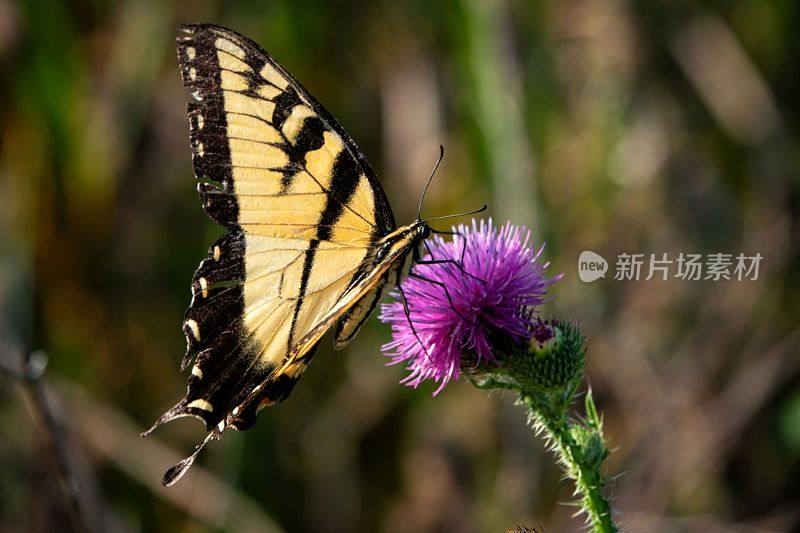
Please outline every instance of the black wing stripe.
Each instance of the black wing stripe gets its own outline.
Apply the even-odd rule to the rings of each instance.
[[[298,163],[302,164],[306,153],[321,148],[324,144],[324,135],[325,130],[324,125],[319,117],[312,116],[305,119],[295,140],[293,145],[288,148],[292,160]]]
[[[272,119],[276,128],[280,130],[294,107],[302,103],[296,91],[291,87],[284,91],[273,100],[275,107]]]
[[[303,304],[308,282],[316,253],[320,240],[330,240],[332,233],[332,227],[341,216],[344,208],[354,194],[360,178],[358,171],[357,164],[347,151],[342,150],[337,157],[333,167],[332,194],[328,196],[325,207],[318,221],[316,239],[310,242],[303,267],[299,297],[295,307],[289,338],[289,349],[291,349],[295,340],[295,329],[298,317]],[[343,201],[333,201],[337,198]]]
[[[356,162],[348,152],[342,151],[338,155],[333,167],[333,176],[331,182],[330,192],[324,209],[318,222],[317,238],[321,240],[330,240],[333,226],[341,216],[345,207],[347,207],[357,187],[360,177],[358,166]]]

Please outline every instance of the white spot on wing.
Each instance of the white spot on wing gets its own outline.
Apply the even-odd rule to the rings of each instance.
[[[192,408],[197,408],[209,412],[213,412],[213,406],[207,401],[203,399],[197,399],[188,404],[187,407]]]
[[[189,328],[197,341],[200,341],[200,334],[199,327],[196,321],[192,319],[187,319],[186,324]]]
[[[187,56],[190,60],[194,60],[196,56],[196,51],[194,47],[187,47],[186,50]]]
[[[192,368],[191,373],[195,376],[201,379],[202,379],[203,375],[202,371],[198,365],[194,365]]]
[[[213,257],[215,261],[219,261],[221,254],[221,250],[219,246],[215,246],[213,252]]]
[[[208,289],[207,291],[208,283],[206,279],[207,278],[202,277],[200,279],[199,277],[199,282],[201,289],[201,293],[203,298],[207,298],[208,294]]]

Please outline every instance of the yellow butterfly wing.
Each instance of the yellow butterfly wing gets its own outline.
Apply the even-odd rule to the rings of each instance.
[[[258,45],[233,31],[212,25],[181,25],[177,41],[183,84],[191,92],[188,107],[193,166],[203,207],[209,216],[229,231],[212,245],[193,277],[191,302],[183,325],[188,347],[182,366],[193,364],[185,398],[161,417],[154,426],[182,416],[200,417],[215,437],[229,426],[244,430],[254,422],[257,406],[286,398],[314,351],[319,335],[307,335],[340,319],[339,333],[349,341],[378,298],[383,279],[372,277],[367,287],[363,281],[373,266],[376,243],[396,229],[393,216],[375,174],[350,137],[313,97]],[[192,462],[194,455],[172,472],[173,483]],[[286,366],[288,354],[303,363]],[[337,334],[337,347],[346,341]],[[365,290],[351,290],[358,283]]]

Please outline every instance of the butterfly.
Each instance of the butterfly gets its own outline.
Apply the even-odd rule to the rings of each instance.
[[[203,447],[230,428],[241,430],[251,427],[260,408],[285,400],[307,367],[322,336],[333,327],[336,349],[351,341],[375,307],[386,285],[399,287],[399,282],[421,258],[421,246],[433,230],[419,215],[413,223],[398,228],[385,195],[368,161],[345,130],[284,68],[256,43],[232,30],[209,24],[186,24],[178,27],[177,48],[183,84],[191,95],[187,106],[193,167],[204,212],[227,230],[211,247],[192,278],[192,299],[182,326],[188,346],[180,370],[191,366],[186,396],[158,419],[143,437],[163,423],[189,415],[203,420],[209,433],[191,455],[165,473],[163,485],[172,485],[189,469]]]

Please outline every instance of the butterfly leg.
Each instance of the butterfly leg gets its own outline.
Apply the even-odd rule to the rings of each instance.
[[[434,259],[426,260],[420,260],[416,261],[416,264],[424,265],[443,264],[451,264],[460,270],[462,274],[470,277],[485,285],[486,281],[466,271],[463,266],[463,262],[466,246],[466,239],[462,239],[463,244],[459,261],[452,259],[435,259],[432,251],[427,242],[423,242],[429,254]],[[450,233],[459,234],[454,232],[447,232]]]
[[[446,284],[442,282],[425,277],[412,271],[407,275],[411,278],[417,279],[423,281],[439,286],[443,289],[448,300],[450,306],[453,311],[460,317],[465,320],[470,320],[461,314],[456,307],[453,301],[449,291]]]
[[[401,298],[403,309],[405,315],[412,332],[423,350],[427,358],[429,358],[428,350],[427,348],[421,339],[411,319],[410,315],[410,311],[407,300],[405,294],[400,285],[397,285],[396,287]]]

